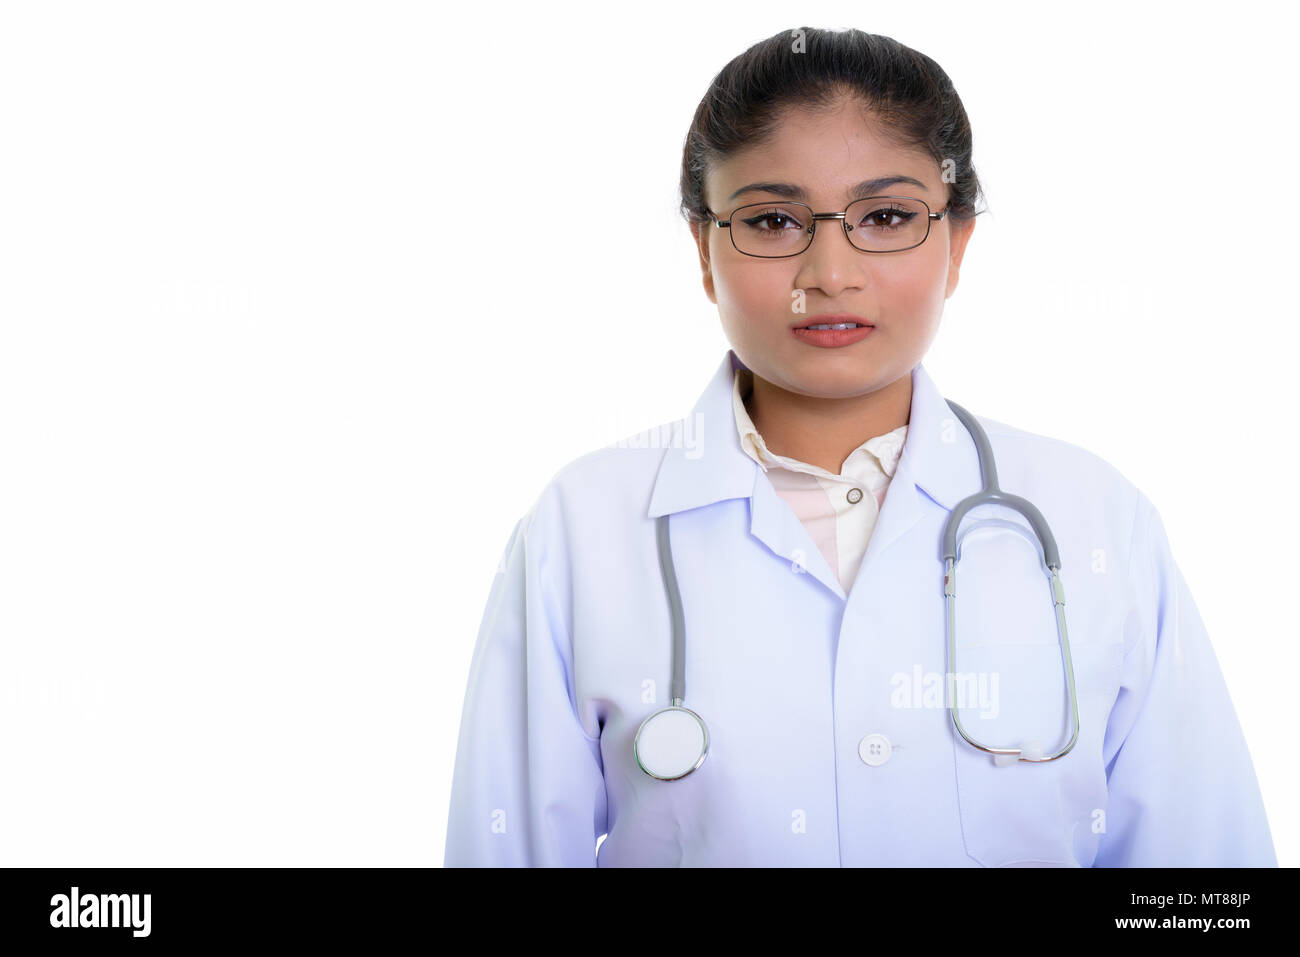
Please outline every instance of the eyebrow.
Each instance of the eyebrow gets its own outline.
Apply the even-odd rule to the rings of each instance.
[[[850,190],[850,198],[857,199],[879,194],[879,191],[899,183],[913,185],[928,193],[926,185],[913,177],[901,175],[891,175],[863,181]],[[798,185],[776,182],[758,182],[741,187],[728,197],[727,202],[732,201],[742,194],[749,192],[762,192],[773,193],[789,199],[808,202],[808,192]]]

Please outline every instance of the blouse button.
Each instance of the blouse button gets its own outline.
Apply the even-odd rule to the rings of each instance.
[[[846,496],[847,500],[850,504],[857,504],[862,498],[862,491],[858,488],[853,488],[848,491]]]

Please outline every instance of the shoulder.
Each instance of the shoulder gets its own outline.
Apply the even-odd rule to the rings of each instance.
[[[1024,495],[1034,501],[1044,500],[1055,504],[1057,512],[1108,525],[1114,534],[1131,542],[1133,532],[1147,520],[1146,516],[1153,507],[1141,490],[1119,469],[1096,452],[1066,440],[1033,432],[982,416],[976,416],[987,432],[997,463],[999,483],[1006,491]],[[1121,529],[1128,530],[1127,536],[1119,536]]]
[[[549,531],[607,529],[612,532],[634,518],[645,519],[654,485],[666,451],[684,444],[689,449],[692,438],[682,418],[624,436],[579,456],[559,468],[541,490],[527,516],[526,527],[543,528]]]
[[[1070,484],[1096,490],[1108,489],[1134,496],[1141,494],[1137,488],[1121,471],[1100,455],[1084,447],[1066,440],[1025,430],[991,418],[976,416],[987,432],[1000,466],[1004,459],[1018,463],[1019,467],[1047,473],[1047,477],[1067,480]]]

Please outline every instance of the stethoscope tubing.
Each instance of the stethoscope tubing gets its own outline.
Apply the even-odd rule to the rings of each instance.
[[[1056,760],[1070,752],[1077,742],[1080,727],[1075,680],[1066,627],[1064,590],[1059,575],[1060,561],[1056,541],[1042,513],[1030,501],[999,489],[996,463],[987,434],[972,414],[956,403],[946,400],[975,442],[982,482],[980,491],[960,501],[947,517],[941,538],[941,557],[944,569],[945,622],[947,635],[947,665],[949,673],[956,673],[956,565],[959,557],[958,530],[964,516],[979,505],[994,504],[1017,511],[1029,522],[1041,548],[1041,557],[1048,577],[1066,681],[1073,728],[1069,741],[1057,751],[1045,756],[1035,751],[1027,756],[1024,748],[986,746],[972,737],[962,725],[955,702],[950,700],[948,709],[955,729],[968,744],[993,756],[999,765],[1021,762],[1038,763]],[[648,716],[637,730],[634,746],[638,763],[647,774],[662,780],[677,780],[699,767],[707,750],[708,729],[700,715],[682,706],[685,696],[685,618],[671,548],[669,514],[656,517],[656,535],[661,571],[669,604],[673,635],[670,706]],[[671,777],[661,777],[648,769],[640,757],[641,732],[657,715],[673,710],[686,711],[700,724],[705,748],[691,767]]]

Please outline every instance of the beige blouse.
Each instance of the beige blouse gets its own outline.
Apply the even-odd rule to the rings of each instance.
[[[797,516],[848,595],[861,563],[906,439],[907,425],[870,439],[851,452],[837,475],[822,468],[770,452],[749,416],[745,403],[752,390],[752,372],[742,368],[734,372],[733,405],[742,449],[762,467],[775,490]]]

